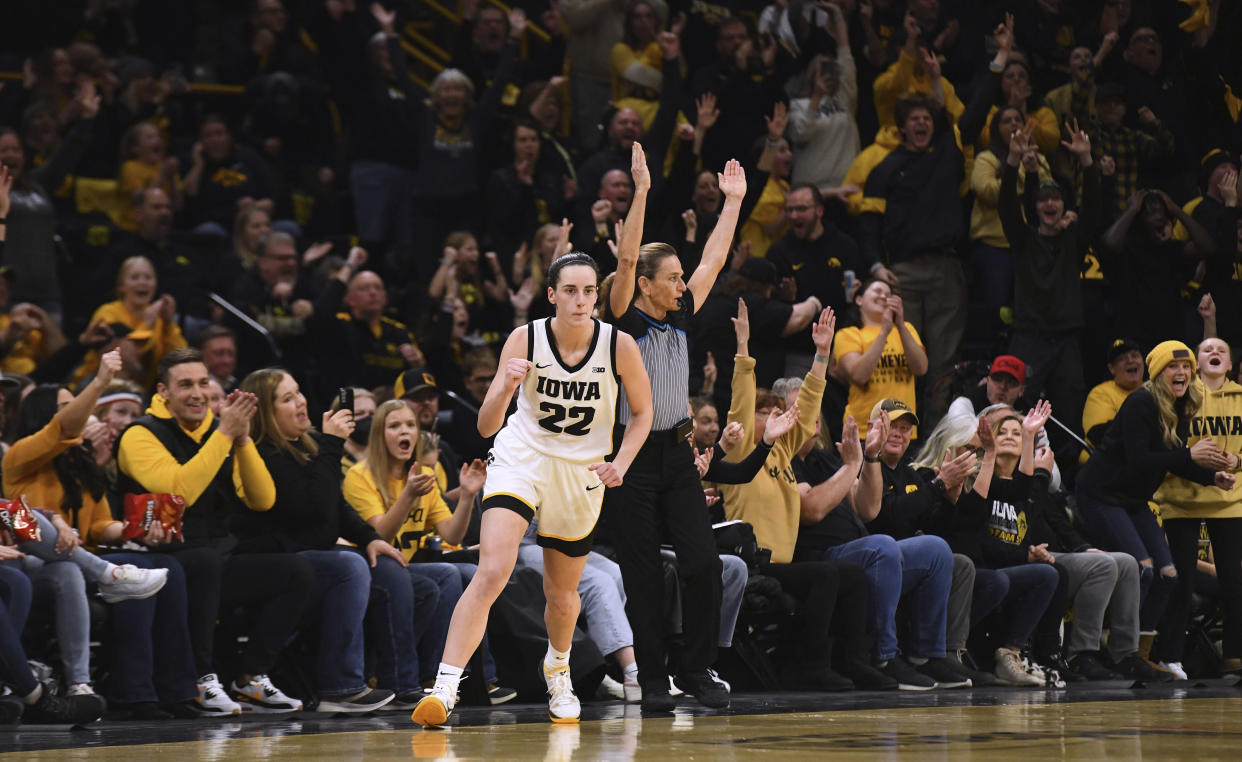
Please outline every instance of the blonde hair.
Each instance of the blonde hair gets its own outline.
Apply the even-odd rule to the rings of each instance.
[[[242,381],[241,390],[255,395],[257,399],[257,410],[251,422],[251,437],[256,445],[268,440],[300,464],[304,464],[318,453],[317,445],[308,432],[303,434],[296,440],[301,447],[296,447],[280,433],[275,417],[275,397],[276,389],[285,377],[293,377],[282,368],[267,368],[252,372]]]
[[[1158,416],[1162,431],[1162,440],[1166,447],[1177,449],[1185,445],[1177,430],[1179,420],[1175,405],[1177,399],[1162,371],[1146,382],[1144,386],[1152,396],[1157,406]],[[1186,401],[1184,414],[1188,419],[1194,417],[1201,408],[1204,396],[1203,385],[1198,377],[1194,376],[1185,394]]]
[[[256,203],[251,203],[242,207],[235,216],[234,225],[234,246],[237,254],[245,268],[249,269],[255,265],[257,258],[257,252],[245,246],[245,229],[254,215],[261,213],[268,217],[270,228],[271,216],[267,209]]]
[[[121,286],[130,270],[139,265],[144,264],[149,267],[158,289],[158,276],[153,262],[145,256],[136,255],[127,258],[122,262],[118,270],[115,287],[119,299],[121,295]]]
[[[393,399],[385,402],[378,406],[373,416],[364,458],[366,467],[370,473],[386,509],[392,505],[394,498],[389,489],[388,484],[394,463],[392,457],[387,448],[384,433],[387,418],[394,412],[403,409],[407,410],[414,414],[413,408],[403,399]],[[423,443],[420,428],[413,455],[416,462],[423,454]],[[417,415],[413,415],[417,427]]]
[[[546,267],[550,262],[544,262],[541,250],[544,239],[549,235],[558,236],[560,227],[557,223],[545,223],[536,230],[528,247],[528,270],[530,277],[534,278],[536,283],[542,283],[546,277]],[[555,259],[556,251],[551,258]]]
[[[968,444],[978,430],[978,420],[975,415],[973,405],[968,398],[961,397],[954,401],[945,415],[925,438],[917,459],[910,464],[916,470],[924,468],[939,468],[943,463],[945,456],[954,449]]]

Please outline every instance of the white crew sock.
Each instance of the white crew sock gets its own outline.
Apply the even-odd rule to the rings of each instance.
[[[457,690],[463,674],[463,668],[449,665],[445,663],[441,662],[438,669],[436,679],[436,686],[446,686],[455,694]]]

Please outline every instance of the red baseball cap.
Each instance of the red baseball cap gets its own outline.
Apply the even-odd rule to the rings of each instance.
[[[1010,355],[1002,355],[995,358],[989,370],[989,375],[994,375],[998,373],[1007,373],[1017,380],[1019,384],[1025,383],[1026,365],[1021,360],[1014,356]]]

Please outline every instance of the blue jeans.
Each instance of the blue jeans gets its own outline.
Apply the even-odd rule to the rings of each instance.
[[[338,549],[298,551],[299,555],[310,560],[316,574],[307,609],[319,616],[319,638],[315,671],[317,686],[322,695],[331,697],[352,695],[364,690],[364,617],[369,600],[372,573],[367,560],[351,548],[342,546]]]
[[[431,679],[435,677],[442,654],[452,613],[464,589],[462,578],[456,564],[445,562],[410,563],[408,570],[411,576],[419,576],[432,582],[438,588],[438,602],[430,616],[418,645],[419,670],[421,679]]]
[[[995,570],[1009,580],[1008,591],[1004,601],[1006,628],[1004,646],[1026,646],[1031,636],[1057,590],[1060,575],[1052,565],[1043,563],[1031,563]]]
[[[188,600],[184,570],[175,557],[166,553],[118,553],[105,556],[108,561],[150,569],[163,568],[168,570],[167,582],[156,595],[146,599],[124,601],[112,604],[109,614],[110,674],[104,693],[109,702],[120,704],[160,701],[174,703],[193,699],[198,696],[196,667],[188,625]]]
[[[32,586],[28,577],[16,568],[0,565],[0,678],[11,684],[18,696],[26,696],[35,690],[38,684],[27,662],[27,658],[21,643],[21,633],[24,628],[29,612],[32,598]]]
[[[731,647],[733,635],[749,577],[749,571],[745,561],[734,555],[720,555],[722,566],[722,586],[721,613],[718,646],[722,648]]]
[[[54,609],[56,633],[66,680],[69,684],[90,682],[90,654],[89,650],[90,616],[85,584],[87,580],[96,581],[111,567],[108,562],[79,547],[71,554],[58,553],[55,548],[59,535],[51,521],[36,511],[36,519],[42,534],[42,540],[20,543],[18,548],[28,555],[14,564],[29,575],[33,583],[36,600],[50,597]]]
[[[972,629],[992,611],[1002,604],[1010,592],[1010,581],[1008,577],[996,570],[976,567],[976,573],[971,605],[970,628]]]
[[[1103,502],[1079,489],[1077,493],[1079,511],[1091,534],[1102,549],[1128,553],[1140,562],[1140,629],[1143,633],[1156,631],[1177,581],[1171,552],[1163,531],[1153,512],[1145,505],[1139,510],[1128,510],[1124,507]]]
[[[421,688],[418,642],[431,623],[439,597],[437,586],[429,579],[413,571],[413,567],[402,567],[395,559],[381,555],[372,571],[371,597],[366,618],[367,638],[375,655],[374,673],[379,687],[393,690],[399,693]]]
[[[909,653],[928,658],[945,657],[947,604],[952,581],[953,565],[952,551],[943,539],[929,535],[916,536],[898,541],[887,535],[871,535],[824,550],[821,559],[852,562],[862,567],[868,581],[869,605],[868,615],[869,629],[876,639],[875,652],[878,661],[888,661],[898,654],[895,614],[901,596],[908,595],[913,623]]]

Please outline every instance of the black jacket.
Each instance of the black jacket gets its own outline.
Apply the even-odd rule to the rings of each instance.
[[[1215,472],[1192,461],[1188,447],[1169,448],[1164,444],[1155,399],[1144,386],[1136,390],[1127,397],[1092,458],[1078,476],[1077,488],[1079,493],[1100,501],[1120,506],[1129,511],[1147,510],[1146,503],[1169,472],[1204,485],[1212,485]],[[1178,432],[1183,441],[1187,439],[1189,424],[1184,412],[1184,398],[1176,404],[1179,415]]]
[[[319,452],[304,464],[298,463],[293,456],[269,441],[258,444],[258,449],[276,486],[276,501],[269,511],[238,513],[232,524],[239,541],[236,552],[290,552],[331,549],[339,536],[362,548],[380,537],[346,501],[341,491],[343,440],[336,437],[313,434]]]

